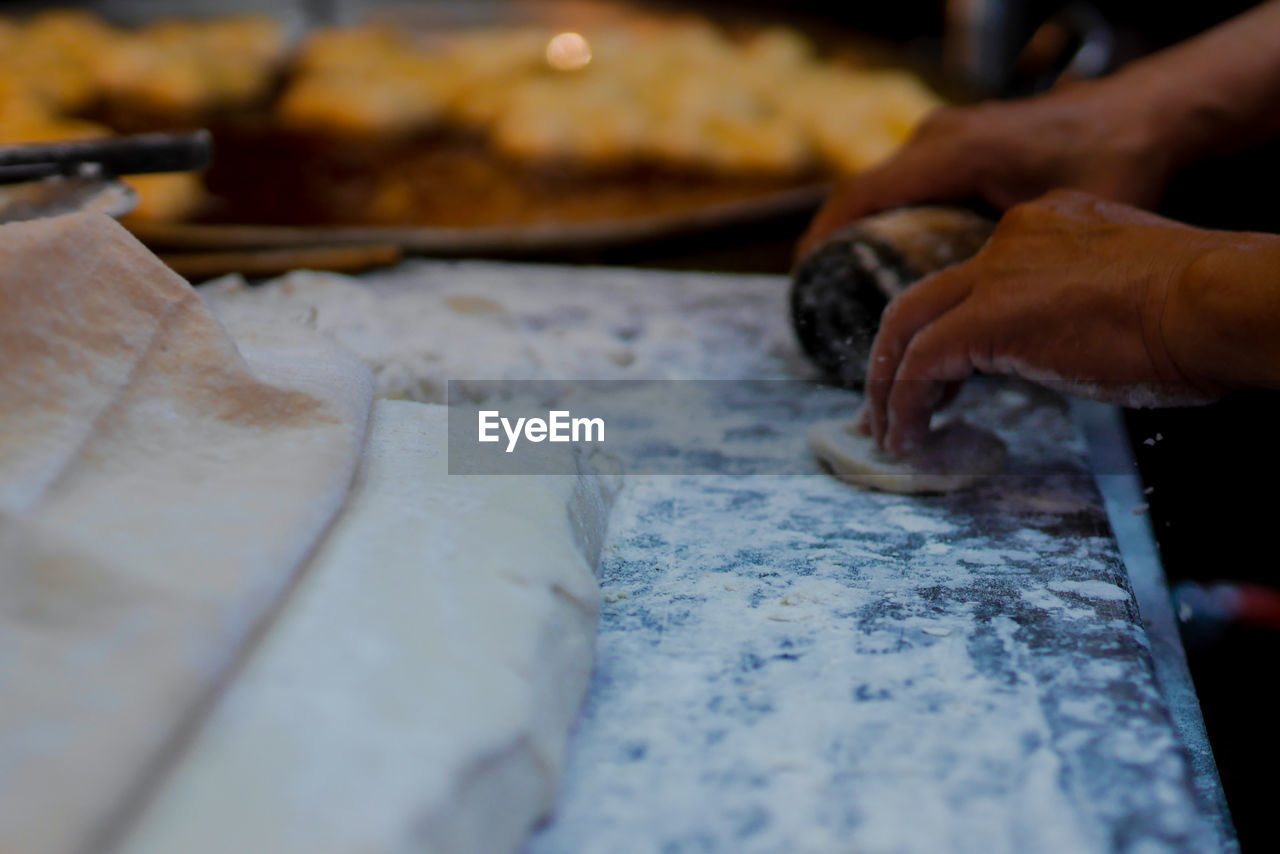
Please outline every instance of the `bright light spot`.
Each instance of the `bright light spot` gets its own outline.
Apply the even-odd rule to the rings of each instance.
[[[592,57],[590,45],[582,35],[572,32],[565,32],[556,35],[549,41],[546,51],[547,62],[552,68],[562,71],[572,71],[580,69],[587,65]]]

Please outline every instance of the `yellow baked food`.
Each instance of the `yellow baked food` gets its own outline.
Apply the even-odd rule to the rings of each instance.
[[[228,217],[262,217],[269,222],[458,225],[504,224],[652,212],[732,199],[869,168],[895,151],[939,100],[914,74],[850,67],[822,58],[805,36],[784,27],[731,36],[699,17],[602,18],[580,32],[530,24],[440,32],[377,25],[320,29],[291,44],[280,24],[261,16],[161,22],[131,31],[111,26],[87,12],[50,12],[19,20],[0,20],[0,142],[41,141],[204,125],[213,127],[220,152],[208,181]],[[141,197],[137,218],[186,219],[204,212],[209,198],[194,175],[132,179]]]
[[[565,160],[604,167],[640,160],[725,171],[800,172],[818,164],[837,171],[854,171],[875,163],[902,142],[939,99],[910,73],[847,69],[820,60],[804,37],[788,29],[768,29],[745,41],[734,41],[705,22],[693,20],[646,28],[608,28],[592,33],[560,33],[544,28],[484,30],[422,42],[388,30],[360,29],[315,33],[301,49],[297,73],[279,104],[282,120],[291,127],[335,132],[406,133],[446,125],[470,127],[485,135],[500,154],[527,160]],[[578,53],[563,58],[565,39]]]
[[[287,45],[281,25],[268,18],[253,15],[201,21],[163,21],[134,32],[120,33],[101,57],[100,70],[104,97],[145,110],[163,111],[172,115],[197,117],[208,111],[248,106],[266,95],[286,55]]]

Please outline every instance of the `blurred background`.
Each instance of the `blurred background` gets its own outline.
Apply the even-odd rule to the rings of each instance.
[[[1059,82],[1097,77],[1130,60],[1192,35],[1252,5],[1242,2],[898,0],[892,3],[740,0],[736,2],[354,2],[350,0],[116,0],[57,4],[0,1],[0,146],[208,127],[217,153],[207,172],[130,176],[139,204],[126,221],[138,236],[191,278],[301,264],[298,248],[369,247],[437,255],[785,273],[795,240],[832,182],[889,157],[936,105],[1033,94]],[[1280,650],[1280,617],[1231,605],[1268,587],[1215,598],[1205,592],[1216,581],[1276,584],[1274,557],[1262,558],[1271,507],[1241,484],[1270,440],[1274,401],[1262,394],[1196,410],[1131,413],[1130,430],[1150,499],[1148,508],[1171,584],[1177,586],[1190,660],[1224,785],[1245,851],[1280,850],[1280,838],[1270,821],[1280,752],[1267,683]],[[1275,169],[1273,148],[1201,165],[1178,179],[1163,208],[1171,216],[1208,226],[1280,231],[1274,208],[1252,187]]]

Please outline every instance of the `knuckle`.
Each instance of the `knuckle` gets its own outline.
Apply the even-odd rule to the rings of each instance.
[[[1076,208],[1094,201],[1096,197],[1085,191],[1074,187],[1059,187],[1050,190],[1038,200],[1042,205],[1054,208]]]
[[[1034,217],[1036,210],[1036,203],[1028,201],[1018,203],[1007,209],[1002,218],[1004,220],[1014,222],[1022,221]]]
[[[1040,201],[1026,201],[1013,205],[1005,211],[999,222],[998,231],[1021,230],[1033,226],[1041,220],[1044,214],[1044,207]]]

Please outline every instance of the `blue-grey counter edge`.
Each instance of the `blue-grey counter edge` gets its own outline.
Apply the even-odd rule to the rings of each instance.
[[[1070,415],[1086,436],[1090,466],[1101,493],[1130,580],[1149,639],[1157,681],[1169,707],[1176,731],[1189,755],[1197,793],[1210,808],[1222,841],[1221,850],[1234,854],[1240,850],[1181,641],[1166,580],[1148,515],[1142,509],[1146,502],[1119,407],[1072,398]]]

